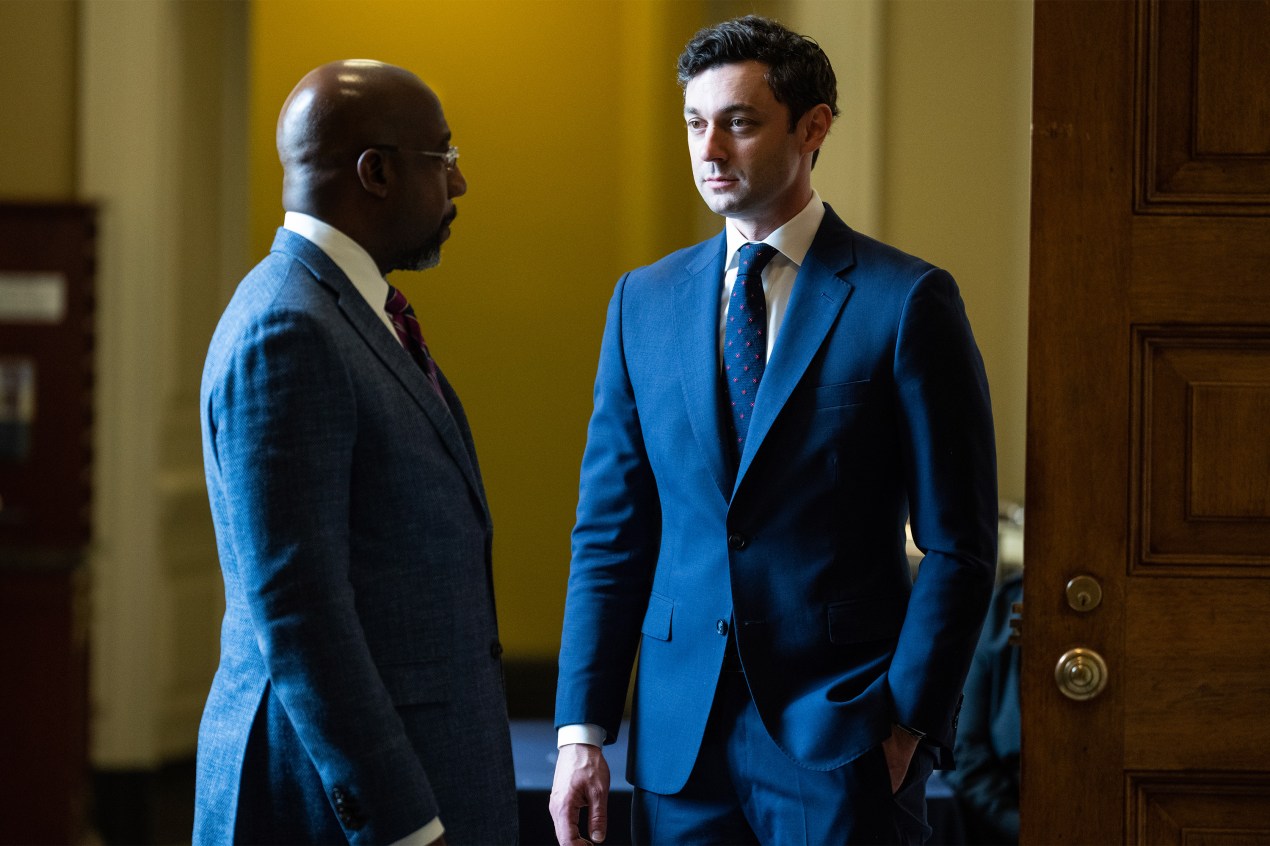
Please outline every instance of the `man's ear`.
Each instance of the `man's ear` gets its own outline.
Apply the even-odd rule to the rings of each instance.
[[[387,197],[390,168],[383,151],[375,148],[368,148],[361,153],[358,158],[356,171],[362,187],[368,192],[382,199]]]
[[[828,104],[820,103],[808,110],[799,121],[799,129],[804,154],[817,150],[821,147],[827,136],[834,117]]]

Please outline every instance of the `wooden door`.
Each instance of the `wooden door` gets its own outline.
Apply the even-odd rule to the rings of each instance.
[[[1023,841],[1029,843],[1270,843],[1270,2],[1259,0],[1088,2],[1041,0],[1035,8],[1032,235],[1029,359],[1027,532],[1023,629]],[[1099,695],[1079,702],[1060,693],[1055,672],[1060,656],[1075,647],[1093,650],[1106,660],[1106,687]],[[1066,584],[1079,574],[1091,576],[1103,593],[1096,607],[1090,594],[1069,605]],[[1088,684],[1091,670],[1077,668],[1068,680]]]

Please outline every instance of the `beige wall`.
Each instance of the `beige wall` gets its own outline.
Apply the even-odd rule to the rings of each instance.
[[[75,191],[77,3],[72,0],[0,0],[0,199],[63,200],[72,197]]]
[[[950,270],[959,282],[989,376],[997,434],[1000,496],[1021,502],[1024,496],[1026,349],[1030,183],[1031,3],[1015,0],[891,0],[885,4],[885,39],[882,105],[883,125],[880,237]]]
[[[817,38],[833,61],[839,80],[839,116],[813,176],[819,192],[853,227],[949,269],[958,280],[990,380],[997,433],[1000,495],[1021,502],[1024,494],[1027,277],[1028,268],[1030,147],[1031,3],[1019,0],[803,0],[789,4],[790,25]]]
[[[203,479],[197,408],[198,384],[207,343],[224,301],[221,293],[247,269],[245,149],[245,4],[213,0],[93,0],[80,5],[78,193],[98,206],[94,537],[89,552],[92,571],[93,759],[100,767],[143,767],[193,752],[195,731],[217,657],[222,590]]]

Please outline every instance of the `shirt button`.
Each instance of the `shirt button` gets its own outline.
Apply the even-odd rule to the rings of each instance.
[[[716,630],[720,636],[726,636],[728,632],[728,622],[722,618],[716,621]]]
[[[730,548],[734,550],[740,550],[745,548],[748,544],[748,538],[742,534],[738,533],[733,533],[728,536],[727,542]]]
[[[499,658],[503,652],[503,648],[501,644],[498,640],[493,640],[490,646],[490,653],[493,658]]]

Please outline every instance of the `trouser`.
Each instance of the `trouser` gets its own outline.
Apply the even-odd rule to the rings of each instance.
[[[892,796],[888,767],[880,745],[840,768],[824,772],[812,771],[793,762],[776,745],[763,726],[741,671],[729,668],[723,671],[698,757],[684,789],[673,795],[661,795],[635,788],[632,809],[632,831],[635,844],[745,844],[826,846],[830,844],[922,844],[932,832],[926,821],[926,783],[935,764],[934,751],[920,744],[901,789]]]

